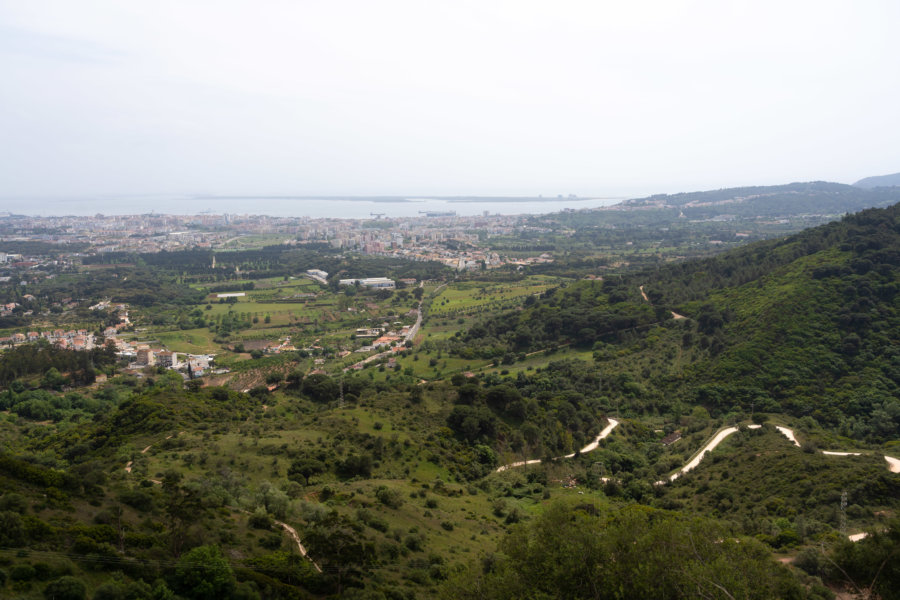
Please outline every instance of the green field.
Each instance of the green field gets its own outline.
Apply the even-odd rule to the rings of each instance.
[[[475,282],[462,282],[450,284],[442,290],[431,302],[430,314],[436,317],[450,315],[464,314],[489,310],[493,310],[516,303],[529,296],[541,293],[553,285],[559,279],[539,276],[532,276],[515,283]]]
[[[156,338],[171,351],[182,353],[201,354],[217,353],[221,351],[221,346],[212,341],[215,334],[204,328],[197,329],[163,332],[157,333]]]

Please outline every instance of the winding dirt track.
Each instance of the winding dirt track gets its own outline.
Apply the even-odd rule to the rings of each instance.
[[[318,564],[308,556],[307,550],[303,546],[299,535],[295,528],[283,522],[275,520],[274,522],[279,526],[282,527],[295,543],[301,556],[309,560],[317,571],[321,573],[323,571]],[[133,461],[128,461],[124,469],[128,473],[132,472]],[[145,447],[141,452],[142,454],[147,453],[153,446],[152,444]],[[155,484],[162,485],[161,481],[153,479],[148,479]],[[175,434],[169,434],[165,439],[171,439]],[[264,413],[268,407],[263,405]],[[183,430],[179,434],[185,433]]]
[[[795,446],[800,447],[801,445],[797,440],[794,435],[793,431],[785,427],[780,426],[776,426],[776,429],[791,441]]]
[[[298,533],[296,529],[285,523],[280,521],[275,521],[276,524],[282,527],[295,542],[301,555],[309,560],[318,572],[322,573],[321,567],[313,560],[308,556],[307,551],[304,546],[303,546]]]
[[[598,446],[600,441],[609,435],[619,423],[616,419],[608,418],[608,424],[598,435],[594,440],[579,451],[579,455],[595,450]],[[533,464],[537,464],[541,463],[541,459],[533,459],[529,460],[516,462],[501,466],[496,469],[496,472],[502,472],[510,468],[518,467]],[[574,458],[575,452],[561,457],[555,457],[554,460],[561,458]]]
[[[728,427],[721,430],[687,463],[666,480],[657,481],[656,485],[663,485],[696,468],[707,454],[713,450],[728,437],[738,431],[738,427]],[[593,441],[580,450],[579,454],[587,453],[597,449],[599,442],[609,436],[619,424],[619,420],[608,418],[608,423]],[[311,561],[317,571],[322,572],[321,568],[309,557],[296,529],[281,521],[274,522],[283,528],[294,541],[301,555]],[[502,472],[511,468],[542,463],[541,459],[532,459],[512,463],[498,467],[495,472]],[[781,426],[776,426],[777,430],[789,440],[796,448],[801,446],[791,429]],[[900,459],[884,455],[889,471],[893,473],[900,473]],[[823,455],[840,456],[861,456],[861,452],[821,451]],[[851,541],[858,541],[866,537],[867,533],[859,533],[848,536]],[[131,473],[133,461],[128,461],[124,469],[127,473]],[[553,459],[573,458],[576,453],[572,453]],[[750,429],[759,429],[761,425],[754,424],[746,426]],[[148,452],[153,445],[149,445],[141,450],[142,454]],[[151,479],[153,483],[160,484],[161,482]],[[165,438],[170,439],[174,435],[170,435]]]
[[[669,481],[673,481],[683,474],[688,472],[698,466],[707,453],[711,451],[729,436],[738,431],[737,427],[728,427],[718,432],[711,441],[706,444],[693,458],[678,471],[669,477]],[[749,425],[748,428],[754,429],[762,427],[759,425]],[[666,483],[663,481],[656,484]]]
[[[727,437],[737,431],[733,426],[719,431],[713,439],[689,462],[678,471],[669,477],[669,481],[674,481],[678,476],[695,468],[707,453],[712,450]],[[900,473],[900,459],[884,455],[885,460],[888,464],[889,471],[893,473]],[[791,429],[781,426],[776,426],[776,429],[791,441],[797,447],[801,446]],[[822,454],[832,456],[859,456],[863,453],[857,452],[827,451],[821,451]],[[501,467],[498,471],[508,467],[541,462],[538,460],[532,460]],[[642,284],[639,290],[644,301],[650,302]],[[673,319],[683,319],[687,317],[671,311]],[[759,428],[759,425],[748,425],[752,429]],[[666,481],[658,481],[657,486],[666,483]]]
[[[669,481],[674,481],[678,476],[691,470],[696,467],[707,453],[712,450],[726,438],[738,430],[734,427],[728,427],[718,432],[710,442],[699,452],[683,467],[669,477]],[[797,440],[793,430],[782,426],[776,426],[776,429],[797,447],[802,446]],[[900,473],[900,459],[884,455],[889,471],[893,473]],[[822,450],[821,454],[831,456],[860,456],[864,453],[858,452],[828,451]],[[761,425],[747,425],[751,429],[758,429]],[[658,481],[657,485],[665,484],[667,481]]]
[[[681,475],[690,471],[697,467],[706,455],[713,450],[728,437],[738,431],[738,427],[728,427],[719,431],[691,460],[665,480],[657,481],[656,485],[663,485],[676,479]],[[600,433],[595,440],[580,450],[579,454],[591,452],[597,448],[600,441],[608,436],[619,423],[616,419],[608,418],[608,424]],[[541,459],[532,459],[528,460],[515,462],[498,467],[495,472],[502,472],[511,468],[541,463]],[[801,446],[795,435],[793,430],[782,426],[775,426],[777,430],[789,440],[796,448]],[[884,455],[889,471],[893,473],[900,473],[900,459]],[[862,456],[861,452],[821,451],[822,455],[839,456]],[[575,453],[553,458],[555,459],[573,458]],[[762,425],[750,424],[747,429],[758,429]]]
[[[123,469],[130,474],[132,471],[133,461],[128,461]],[[142,449],[140,453],[143,454],[147,453],[152,447],[153,445],[151,444]],[[165,437],[166,440],[171,439],[175,434],[171,434]],[[151,479],[149,480],[155,483],[161,483],[156,480]],[[184,430],[177,433],[180,434],[185,434]]]

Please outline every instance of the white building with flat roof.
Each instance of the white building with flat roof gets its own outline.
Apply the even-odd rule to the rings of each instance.
[[[394,280],[388,278],[382,277],[377,277],[375,278],[368,278],[360,280],[360,285],[364,287],[381,288],[386,288],[391,289],[395,288],[395,284]]]
[[[394,280],[384,277],[373,277],[375,278],[351,279],[339,279],[339,285],[346,286],[358,284],[362,287],[395,289],[395,284]]]

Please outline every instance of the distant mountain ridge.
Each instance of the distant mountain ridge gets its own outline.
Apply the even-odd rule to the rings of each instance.
[[[755,186],[673,194],[660,194],[624,202],[617,207],[629,209],[679,209],[686,218],[709,218],[726,214],[743,217],[762,216],[777,217],[810,214],[845,214],[876,207],[885,207],[900,201],[900,190],[889,188],[873,189],[831,182],[816,181],[772,186]]]
[[[860,180],[853,184],[854,186],[866,189],[885,187],[900,186],[900,173],[896,173],[894,174],[868,177]]]

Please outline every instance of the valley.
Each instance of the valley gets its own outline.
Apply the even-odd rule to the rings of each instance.
[[[900,487],[900,348],[897,344],[900,238],[897,206],[867,210],[818,227],[684,260],[635,260],[633,245],[618,250],[616,230],[588,256],[569,242],[603,234],[588,214],[581,226],[553,241],[552,261],[470,270],[379,255],[287,245],[212,252],[195,248],[165,253],[100,256],[24,278],[26,285],[4,288],[15,320],[5,334],[23,333],[0,354],[1,596],[39,599],[58,582],[78,582],[91,597],[197,597],[198,577],[223,597],[300,598],[510,598],[571,588],[572,597],[585,597],[584,582],[596,582],[596,597],[639,597],[653,589],[674,598],[698,584],[711,596],[831,598],[865,577],[888,599]],[[95,336],[95,348],[73,349],[79,328]],[[540,218],[561,223],[570,217],[562,213]]]

